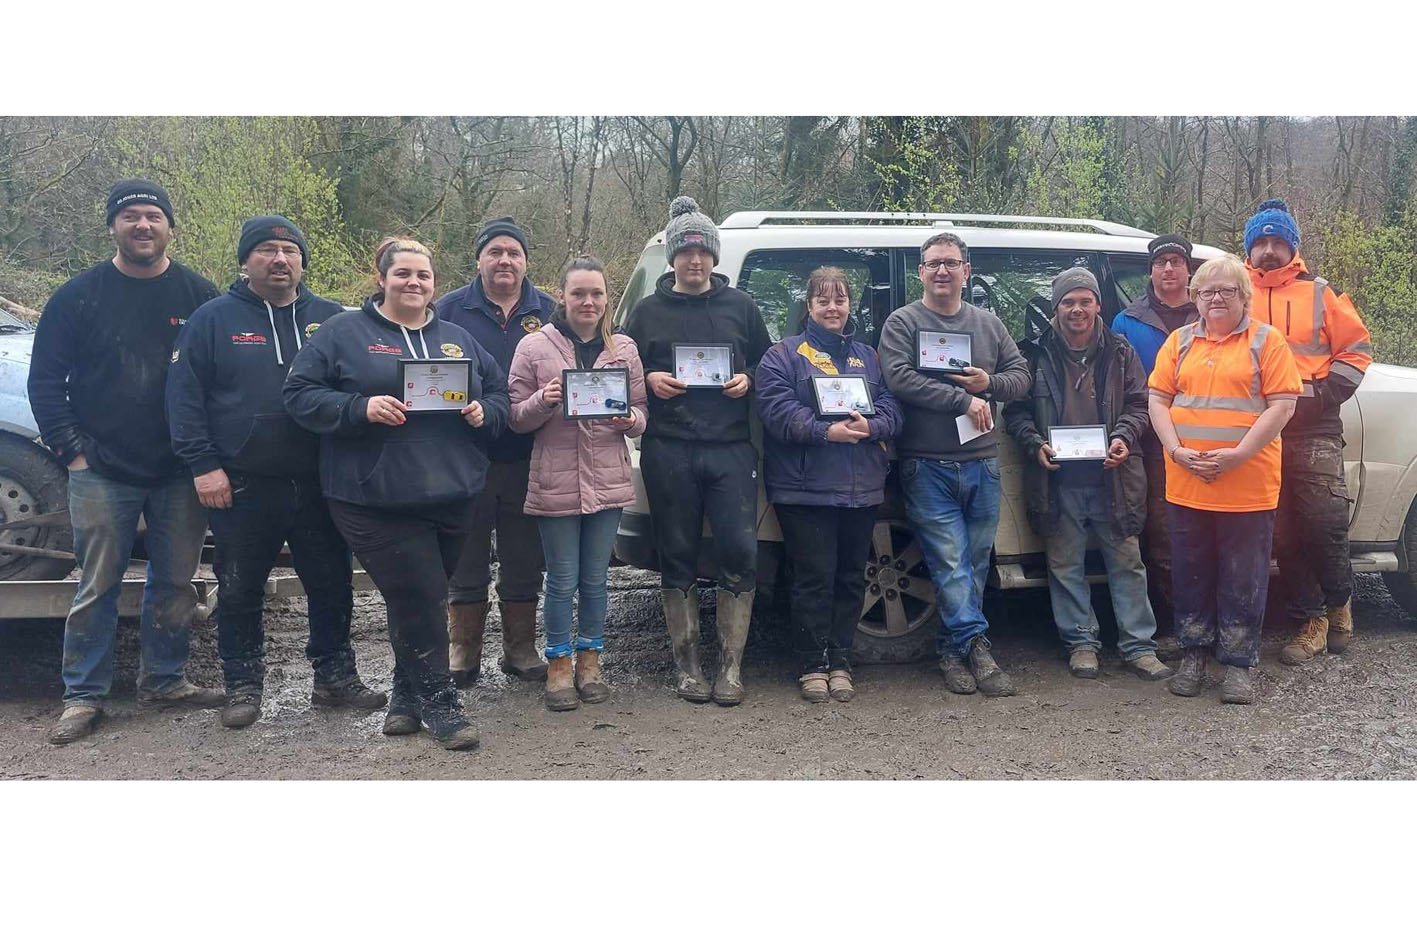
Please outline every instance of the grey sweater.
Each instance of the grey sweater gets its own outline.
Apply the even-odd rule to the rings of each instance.
[[[986,400],[1002,403],[1026,397],[1032,384],[1028,365],[999,318],[964,301],[955,316],[940,315],[917,301],[893,311],[883,326],[878,349],[887,387],[901,401],[904,412],[904,429],[897,441],[898,456],[953,461],[976,460],[996,456],[997,444],[993,432],[962,447],[954,420],[969,409],[971,395],[943,374],[918,371],[915,366],[919,330],[941,330],[971,335],[972,364],[991,374],[990,388],[979,396]]]

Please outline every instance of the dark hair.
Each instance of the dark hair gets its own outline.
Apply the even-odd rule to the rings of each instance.
[[[599,273],[607,291],[607,307],[601,317],[598,329],[607,348],[613,345],[613,324],[611,311],[608,303],[609,293],[608,280],[603,262],[593,255],[586,254],[571,258],[563,265],[559,278],[559,287],[561,292],[563,314],[565,309],[565,286],[570,274],[577,271],[583,271]]]
[[[954,245],[959,249],[961,261],[968,263],[969,259],[968,248],[964,241],[956,234],[949,232],[942,232],[931,235],[921,246],[921,261],[923,265],[925,252],[931,247],[939,245]]]

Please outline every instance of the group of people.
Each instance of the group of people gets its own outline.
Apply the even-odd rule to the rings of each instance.
[[[1052,325],[1021,351],[998,317],[961,299],[970,277],[968,246],[952,232],[933,234],[921,247],[922,297],[886,318],[877,350],[856,338],[851,281],[840,268],[819,268],[809,276],[799,331],[774,344],[753,300],[719,273],[719,231],[691,198],[675,198],[664,237],[669,270],[615,331],[604,264],[586,255],[565,264],[554,299],[527,280],[528,238],[511,217],[492,219],[476,233],[474,279],[438,300],[432,252],[414,239],[387,237],[375,251],[373,291],[357,311],[312,294],[304,282],[310,244],[291,220],[274,214],[245,221],[236,248],[239,275],[225,294],[166,254],[177,224],[165,190],[138,178],[114,185],[106,209],[116,255],[65,283],[48,302],[35,337],[28,392],[44,442],[70,470],[70,512],[82,578],[64,630],[64,710],[49,739],[64,745],[92,732],[112,683],[118,588],[142,517],[149,560],[141,625],[140,702],[219,707],[222,725],[241,729],[259,719],[264,681],[263,588],[284,546],[307,593],[313,704],[385,712],[385,735],[428,733],[449,750],[479,744],[458,692],[480,675],[495,561],[504,673],[545,684],[545,706],[562,711],[609,697],[600,664],[607,613],[607,572],[622,509],[635,500],[627,438],[637,438],[661,576],[661,597],[682,699],[729,706],[743,701],[742,663],[756,589],[759,459],[749,428],[754,409],[763,426],[762,480],[786,542],[800,695],[810,702],[853,699],[852,656],[871,536],[893,467],[937,592],[941,669],[949,691],[1009,696],[1015,686],[993,658],[981,602],[1000,502],[995,416],[1023,449],[1029,520],[1045,541],[1053,615],[1075,676],[1098,676],[1100,643],[1083,562],[1090,533],[1101,545],[1126,665],[1180,695],[1198,695],[1210,654],[1226,667],[1222,699],[1250,703],[1273,533],[1300,630],[1281,658],[1295,664],[1344,647],[1352,629],[1339,411],[1371,360],[1366,331],[1350,302],[1304,268],[1297,225],[1281,201],[1266,202],[1245,228],[1246,263],[1221,257],[1190,273],[1191,244],[1174,234],[1151,241],[1151,286],[1107,328],[1100,284],[1086,267],[1067,268],[1052,281]],[[395,663],[389,695],[363,683],[351,648],[352,553],[383,595]],[[222,690],[194,685],[185,675],[195,572],[208,524],[214,536]],[[700,553],[708,547],[715,567],[718,667],[710,677],[700,659]],[[922,334],[968,337],[969,357],[947,373],[921,363]],[[1154,603],[1174,623],[1185,654],[1178,672],[1157,659]],[[466,373],[430,412],[408,390],[440,369]],[[1105,448],[1082,458],[1060,456],[1056,430],[1094,430]],[[585,376],[624,390],[593,417],[577,414]],[[545,660],[536,649],[537,601],[543,601]]]

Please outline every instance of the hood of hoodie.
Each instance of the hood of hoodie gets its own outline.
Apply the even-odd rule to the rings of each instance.
[[[1295,257],[1286,265],[1274,270],[1262,270],[1252,266],[1247,258],[1245,267],[1255,288],[1280,288],[1288,285],[1294,281],[1298,276],[1307,272],[1307,268],[1302,258],[1296,253]]]
[[[701,294],[690,294],[678,292],[673,289],[675,278],[674,272],[670,271],[663,274],[656,282],[656,293],[666,300],[687,304],[691,302],[703,301],[721,292],[730,286],[726,275],[716,272],[712,272],[710,278],[710,290]]]

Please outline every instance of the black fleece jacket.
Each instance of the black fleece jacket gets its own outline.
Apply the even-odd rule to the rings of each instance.
[[[484,489],[487,463],[486,443],[505,428],[509,409],[506,377],[496,362],[462,327],[440,320],[435,309],[421,329],[403,328],[383,316],[369,299],[359,311],[346,311],[324,322],[295,360],[284,388],[285,407],[299,425],[321,436],[319,463],[322,489],[327,498],[370,507],[395,509],[439,504],[467,499]],[[367,421],[368,399],[379,394],[403,398],[399,359],[471,358],[469,400],[480,400],[486,415],[483,427],[473,429],[456,411],[408,412],[405,423],[394,427]]]
[[[302,284],[292,305],[273,307],[239,278],[224,295],[203,304],[190,318],[173,355],[167,382],[166,397],[173,448],[197,476],[218,468],[266,476],[309,476],[318,471],[318,436],[298,426],[285,409],[281,391],[297,353],[326,320],[344,310],[337,302],[315,296]]]
[[[653,372],[674,372],[673,344],[679,343],[698,344],[725,343],[733,345],[733,370],[754,377],[759,360],[773,343],[757,306],[748,294],[730,286],[725,275],[712,273],[710,291],[696,296],[673,291],[674,275],[671,271],[658,278],[655,293],[635,304],[624,330],[637,344],[646,376]],[[648,391],[649,424],[646,436],[714,442],[750,440],[749,416],[752,392],[734,400],[716,388],[693,388],[667,401]]]

